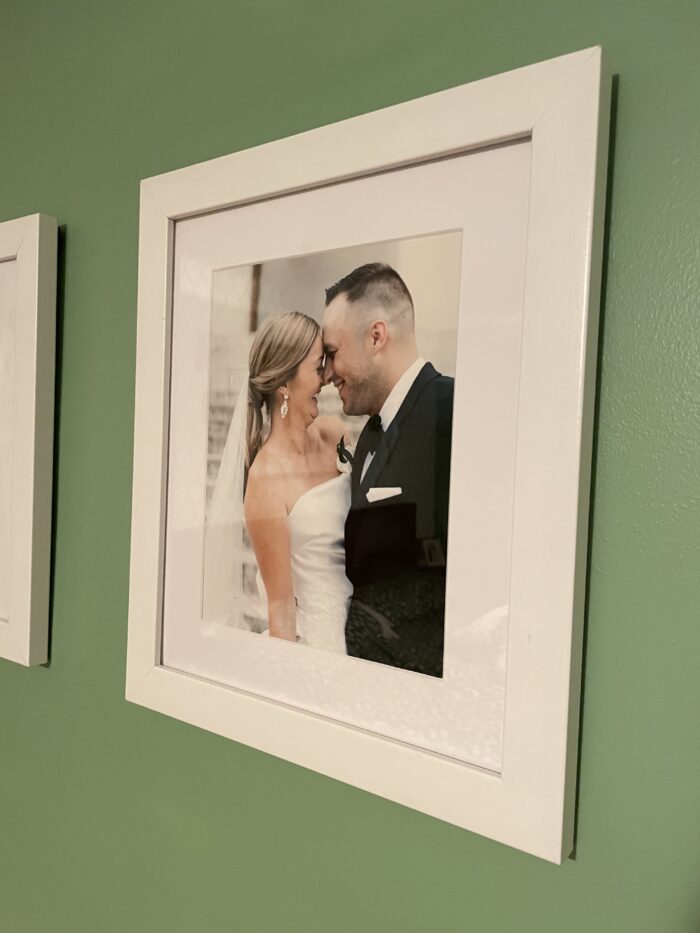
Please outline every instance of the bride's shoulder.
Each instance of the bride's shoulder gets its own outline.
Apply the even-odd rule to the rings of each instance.
[[[248,483],[252,482],[256,484],[261,483],[269,483],[283,480],[286,475],[285,467],[277,453],[264,444],[257,454],[250,468],[248,475]]]
[[[321,441],[325,444],[336,446],[346,430],[341,419],[335,416],[325,415],[319,417],[313,422],[312,427],[317,433]]]
[[[263,447],[258,453],[249,470],[245,498],[246,511],[256,511],[260,508],[274,510],[277,505],[284,500],[284,489],[285,473],[277,458]]]

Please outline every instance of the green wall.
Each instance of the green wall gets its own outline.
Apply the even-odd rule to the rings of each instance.
[[[199,0],[102,0],[0,0],[0,220],[43,210],[62,223],[59,313],[55,536],[51,664],[31,671],[0,660],[0,933],[101,933],[105,931],[476,931],[480,933],[688,933],[700,930],[700,760],[699,489],[698,285],[700,17],[696,0],[558,0],[372,0]],[[601,340],[576,859],[559,868],[124,701],[135,329],[138,181],[144,177],[594,44],[603,44],[618,75]]]

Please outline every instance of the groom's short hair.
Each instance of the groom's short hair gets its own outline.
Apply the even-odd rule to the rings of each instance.
[[[351,304],[363,299],[392,313],[408,312],[413,319],[414,310],[411,295],[403,279],[392,267],[385,263],[378,262],[361,265],[326,289],[326,306],[341,293]]]

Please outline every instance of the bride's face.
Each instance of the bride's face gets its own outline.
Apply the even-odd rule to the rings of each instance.
[[[289,395],[288,404],[291,412],[300,417],[306,424],[310,424],[318,415],[318,396],[323,385],[323,345],[320,333],[316,338],[309,352],[299,365],[296,376],[287,383]]]

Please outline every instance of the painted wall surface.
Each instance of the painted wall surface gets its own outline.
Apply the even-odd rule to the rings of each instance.
[[[689,933],[700,930],[700,686],[698,278],[700,8],[695,0],[529,0],[343,0],[126,0],[121,2],[0,0],[0,220],[44,210],[61,222],[55,518],[51,664],[31,671],[0,661],[0,930],[4,933],[159,933],[163,931],[477,931],[481,933]],[[139,179],[600,42],[618,74],[611,167],[598,398],[576,857],[559,868],[123,701],[126,643]]]

